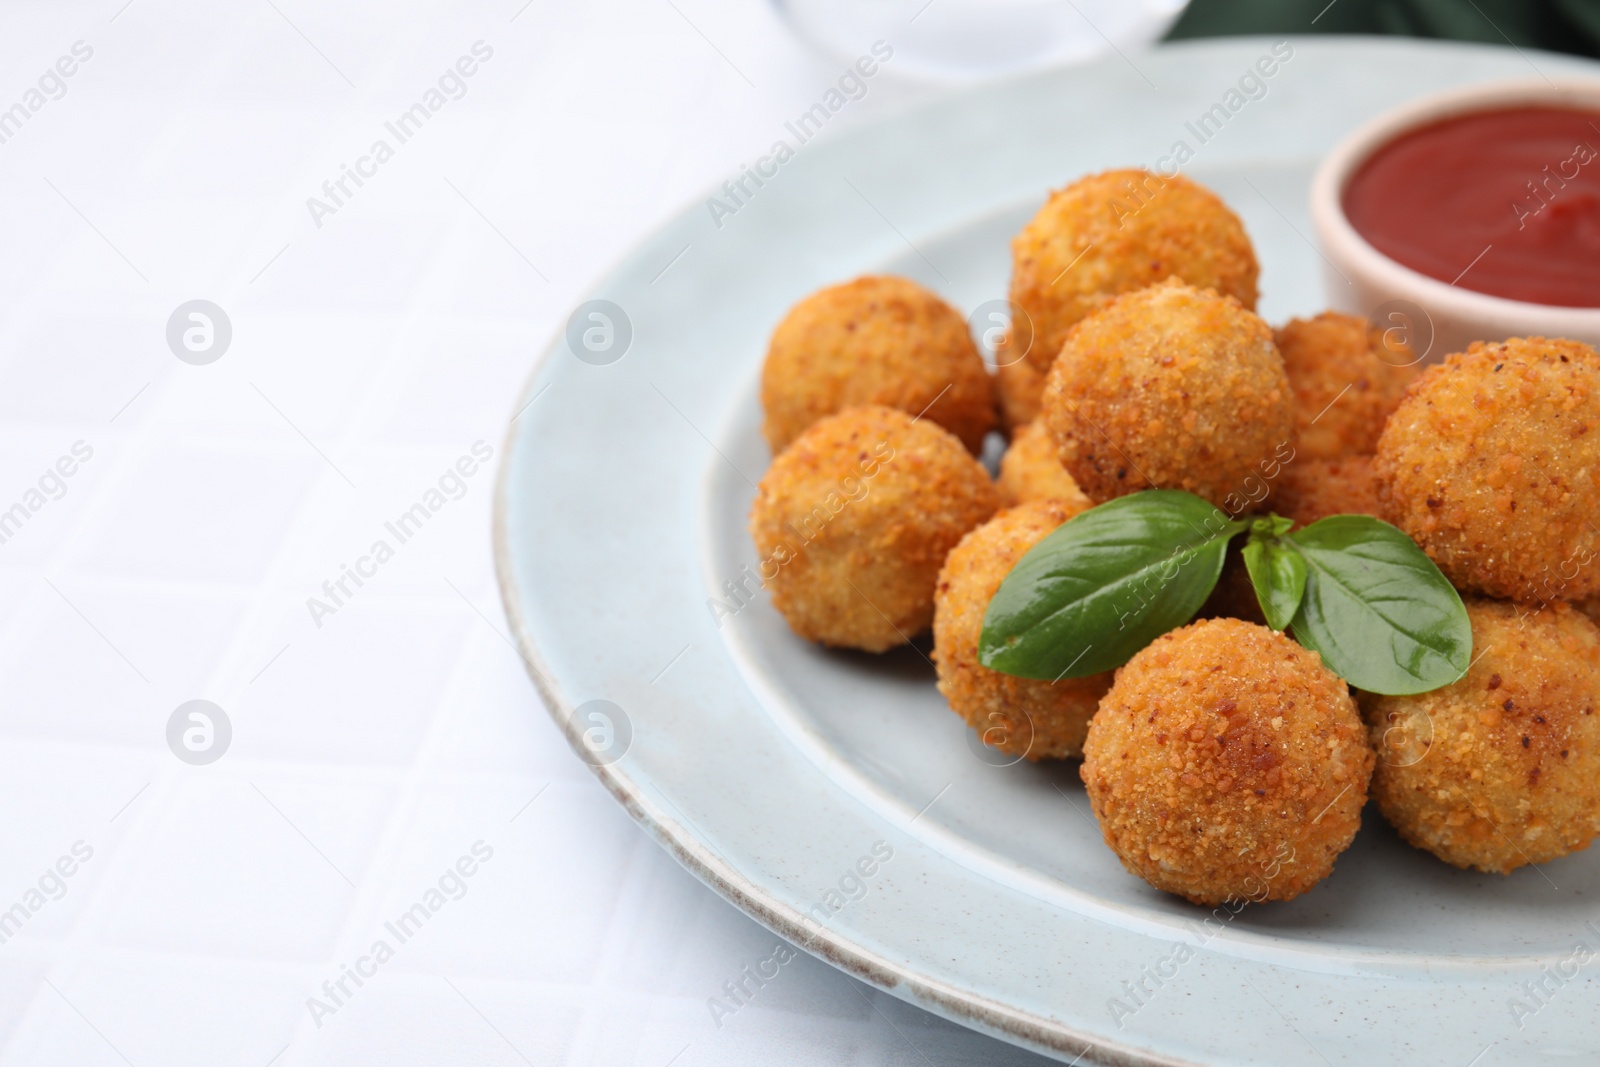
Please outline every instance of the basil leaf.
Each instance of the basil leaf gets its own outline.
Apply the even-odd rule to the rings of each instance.
[[[1302,599],[1307,582],[1307,567],[1304,559],[1296,550],[1281,543],[1277,538],[1259,539],[1253,536],[1243,548],[1242,555],[1259,603],[1270,627],[1278,632],[1287,629],[1294,617]]]
[[[1470,622],[1458,593],[1421,549],[1398,528],[1367,515],[1337,515],[1319,521],[1287,537],[1308,565],[1305,592],[1292,626],[1299,643],[1320,653],[1327,666],[1357,688],[1378,694],[1403,695],[1425,692],[1458,680],[1471,663],[1472,637]]]
[[[980,665],[1020,677],[1053,681],[1065,677],[1083,677],[1119,666],[1159,635],[1190,620],[1216,585],[1229,539],[1246,526],[1196,495],[1174,490],[1149,490],[1124,496],[1079,514],[1045,537],[1014,566],[989,604],[979,645]]]

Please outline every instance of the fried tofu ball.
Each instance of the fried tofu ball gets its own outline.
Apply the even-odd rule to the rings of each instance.
[[[1283,358],[1294,397],[1298,456],[1305,460],[1331,460],[1350,454],[1373,453],[1387,418],[1399,404],[1405,388],[1417,375],[1409,349],[1397,344],[1387,349],[1380,333],[1359,317],[1326,311],[1311,319],[1295,319],[1276,331],[1275,340]]]
[[[1522,865],[1543,863],[1586,847],[1600,828],[1600,628],[1564,603],[1529,612],[1504,602],[1467,599],[1476,659],[1465,677],[1450,685],[1419,695],[1374,697],[1366,701],[1371,737],[1380,757],[1372,791],[1382,814],[1408,842],[1460,867],[1504,874]]]
[[[1257,301],[1258,263],[1241,221],[1212,192],[1182,176],[1165,178],[1141,169],[1121,169],[1088,176],[1056,192],[1012,241],[1013,260],[1010,299],[1031,323],[1031,340],[1024,358],[1043,379],[1072,326],[1115,296],[1173,278],[1234,297],[1251,310]],[[1011,357],[1002,350],[996,357],[1004,365]]]
[[[1600,354],[1581,342],[1534,337],[1476,344],[1423,372],[1389,420],[1379,443],[1374,466],[1384,517],[1412,536],[1457,588],[1515,600],[1551,599],[1578,600],[1600,593]]]
[[[761,571],[777,608],[800,637],[830,645],[880,652],[907,642],[931,625],[937,576],[947,554],[965,534],[997,511],[998,495],[986,471],[951,432],[892,408],[872,406],[849,409],[816,422],[778,456],[761,480],[750,512],[749,527],[763,560]]]
[[[816,420],[849,407],[878,404],[922,416],[956,434],[973,454],[980,452],[985,435],[996,423],[993,383],[963,316],[935,294],[906,279],[892,276],[868,276],[817,291],[793,307],[773,332],[763,370],[760,393],[765,415],[763,431],[775,455]]]
[[[1052,682],[1020,678],[985,668],[978,663],[978,645],[988,604],[1007,575],[1022,556],[1057,527],[1089,506],[1086,500],[1071,501],[1038,499],[1004,511],[966,535],[949,555],[939,576],[933,627],[939,691],[987,744],[1007,754],[1032,759],[1077,757],[1098,702],[1112,681],[1110,673]]]
[[[1366,455],[1351,455],[1333,459],[1300,459],[1285,465],[1272,495],[1272,510],[1303,527],[1330,516],[1340,514],[1361,514],[1381,517],[1373,466],[1373,457]]]
[[[1213,619],[1194,623],[1160,637],[1121,667],[1090,725],[1081,773],[1104,838],[1129,870],[1157,887],[1199,904],[1292,899],[1325,878],[1358,829],[1375,758],[1346,683],[1321,663],[1319,655],[1264,627],[1233,619]]]
[[[1047,428],[1041,422],[1033,422],[1017,431],[1001,460],[997,485],[1004,505],[1011,506],[1033,500],[1058,499],[1076,505],[1079,510],[1087,509],[1092,503],[1061,464],[1054,439]]]
[[[1063,465],[1091,499],[1100,502],[1151,487],[1188,490],[1234,513],[1251,487],[1278,471],[1281,460],[1292,456],[1293,406],[1283,363],[1266,323],[1232,299],[1174,282],[1121,296],[1074,327],[1052,369],[1043,397],[1043,417],[1056,439]]]

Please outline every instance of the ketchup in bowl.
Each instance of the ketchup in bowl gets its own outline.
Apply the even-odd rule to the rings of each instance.
[[[1549,306],[1600,307],[1600,112],[1547,106],[1521,106],[1462,114],[1406,131],[1376,150],[1354,171],[1343,191],[1342,208],[1351,225],[1367,242],[1395,261],[1432,278],[1494,296]]]

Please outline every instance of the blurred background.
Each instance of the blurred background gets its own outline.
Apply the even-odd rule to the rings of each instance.
[[[1262,33],[1303,33],[1307,24],[1317,33],[1402,35],[1511,45],[1592,56],[1600,55],[1600,3],[1595,0],[1334,0],[1196,0],[1189,4],[1170,34],[1171,39]]]
[[[903,53],[837,123],[863,122],[956,84],[1149,47],[1160,38],[1249,33],[1404,33],[1596,54],[1600,6],[1575,0],[1196,0],[853,0],[384,0],[8,2],[0,8],[0,504],[14,518],[0,525],[0,1064],[287,1066],[306,1064],[1032,1064],[1039,1060],[906,1006],[802,954],[737,1017],[717,1019],[706,1006],[741,969],[773,954],[774,938],[688,875],[600,787],[544,715],[506,631],[489,555],[490,489],[514,399],[536,360],[604,271],[648,232],[725,181],[825,90],[882,17],[914,24]],[[363,983],[347,977],[391,920],[432,891],[449,902]],[[447,502],[375,572],[360,560],[393,519],[436,490]],[[387,126],[431,91],[446,94],[437,114],[401,140]]]
[[[874,40],[891,36],[898,48],[897,77],[916,79],[966,81],[1087,60],[1119,48],[1138,47],[1162,37],[1173,40],[1232,35],[1321,33],[1410,36],[1453,39],[1594,55],[1600,53],[1600,2],[1589,0],[1325,0],[1127,0],[773,0],[799,33],[819,48],[846,61],[865,53]]]

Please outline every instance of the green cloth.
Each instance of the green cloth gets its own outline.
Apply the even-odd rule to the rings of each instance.
[[[1193,0],[1168,36],[1173,39],[1230,35],[1324,33],[1353,34],[1392,34],[1505,44],[1600,57],[1600,0],[1332,0],[1249,0]]]

